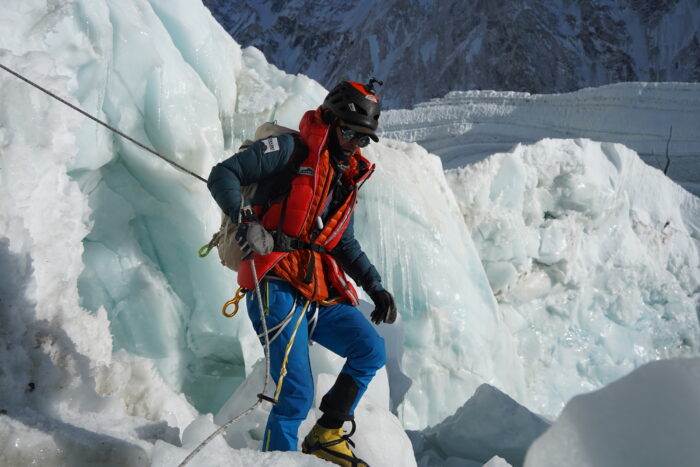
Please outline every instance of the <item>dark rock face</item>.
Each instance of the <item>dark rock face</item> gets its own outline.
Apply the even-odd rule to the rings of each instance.
[[[328,1],[292,0],[203,0],[214,16],[241,45],[260,48],[271,63],[288,72],[306,74],[329,88],[342,79],[367,80],[374,75],[386,82],[383,92],[385,107],[407,107],[454,90],[483,89],[525,91],[535,93],[567,92],[581,88],[623,81],[700,81],[700,0],[463,0]]]

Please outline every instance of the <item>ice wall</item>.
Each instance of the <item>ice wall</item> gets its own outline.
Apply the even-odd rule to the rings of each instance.
[[[405,331],[402,369],[412,380],[412,385],[399,412],[405,426],[414,429],[439,422],[463,404],[481,383],[487,382],[498,385],[511,394],[520,397],[524,382],[521,364],[516,356],[513,340],[506,330],[476,250],[460,213],[458,205],[448,185],[439,159],[418,145],[386,140],[364,152],[377,164],[377,171],[361,192],[361,201],[356,213],[356,232],[368,255],[382,272],[384,285],[395,295]]]
[[[496,154],[476,164],[448,171],[448,177],[499,304],[499,310],[518,344],[518,353],[524,363],[528,396],[520,402],[541,413],[555,415],[569,398],[583,391],[596,389],[652,359],[698,355],[700,343],[698,312],[700,308],[700,200],[642,162],[634,152],[621,145],[583,140],[544,140],[534,145],[516,147],[512,152]]]
[[[86,270],[78,283],[85,307],[94,311],[103,305],[108,312],[115,348],[153,360],[170,385],[186,394],[200,411],[216,411],[245,376],[247,356],[239,329],[244,320],[225,320],[215,310],[234,293],[235,275],[219,267],[215,260],[201,261],[195,253],[218,226],[218,217],[205,184],[168,166],[122,138],[114,140],[115,146],[101,158],[94,157],[102,131],[87,123],[83,128],[81,150],[71,172],[90,198],[92,227],[84,242]],[[205,178],[214,162],[223,158],[261,122],[273,117],[292,125],[304,110],[298,94],[314,105],[324,90],[308,79],[288,76],[268,66],[256,50],[243,51],[223,32],[200,4],[189,2],[135,2],[77,3],[90,37],[98,44],[97,56],[78,70],[78,95],[86,109],[94,107],[108,122]]]
[[[82,240],[88,232],[88,198],[68,175],[67,168],[78,152],[77,140],[83,120],[78,116],[4,72],[0,76],[0,248],[0,338],[3,347],[0,357],[0,465],[55,465],[99,463],[105,465],[138,465],[150,457],[153,441],[159,439],[177,443],[177,427],[188,424],[196,413],[183,397],[164,384],[150,362],[122,353],[113,353],[107,312],[102,307],[93,315],[81,307],[77,281],[82,269]],[[33,5],[24,2],[16,8],[3,9],[3,23],[13,20],[18,34],[27,33],[27,45],[39,50],[19,50],[16,54],[0,46],[0,62],[26,74],[35,73],[47,81],[51,89],[69,96],[76,88],[76,81],[57,67],[53,58],[59,54],[41,47],[28,32],[36,24],[23,16]],[[64,21],[65,11],[58,9],[41,17],[46,27],[56,27]],[[3,34],[2,42],[16,36]]]

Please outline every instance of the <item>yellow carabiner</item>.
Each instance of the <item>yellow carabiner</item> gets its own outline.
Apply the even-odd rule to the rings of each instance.
[[[248,290],[240,287],[236,291],[234,298],[226,302],[223,306],[222,311],[221,309],[223,315],[228,318],[234,317],[237,314],[239,306],[239,301],[244,298]],[[226,310],[230,305],[234,305],[234,309],[232,313],[227,313]]]

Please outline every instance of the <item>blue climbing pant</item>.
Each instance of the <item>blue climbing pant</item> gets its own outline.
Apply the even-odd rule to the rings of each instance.
[[[278,397],[279,404],[273,406],[265,429],[262,450],[296,451],[298,444],[298,428],[305,419],[312,405],[314,396],[314,384],[310,365],[308,347],[310,339],[337,354],[347,359],[335,384],[324,397],[320,409],[341,420],[350,420],[359,401],[376,372],[385,364],[385,342],[358,309],[346,303],[324,306],[309,301],[286,281],[275,279],[265,279],[259,284],[270,338],[270,365],[271,375],[277,386],[280,379],[280,371],[287,352],[286,371]],[[247,310],[255,330],[264,346],[264,338],[259,308],[255,291],[247,293]]]

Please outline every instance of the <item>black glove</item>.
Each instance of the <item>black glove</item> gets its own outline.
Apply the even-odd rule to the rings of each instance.
[[[235,236],[237,242],[243,254],[243,260],[251,259],[253,253],[264,255],[271,253],[274,248],[274,240],[271,234],[266,231],[250,208],[243,208],[241,211],[241,220],[238,226]]]
[[[369,293],[375,305],[375,309],[371,314],[371,321],[378,325],[382,322],[393,324],[397,316],[397,311],[393,296],[387,290],[376,290]]]

